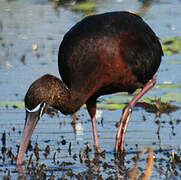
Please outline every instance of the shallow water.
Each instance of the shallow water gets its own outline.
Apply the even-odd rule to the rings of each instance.
[[[119,120],[123,109],[114,110],[104,109],[99,109],[98,127],[101,149],[106,150],[105,157],[101,157],[99,163],[90,163],[94,156],[91,122],[86,109],[82,108],[78,113],[78,119],[74,127],[71,123],[73,117],[59,114],[59,117],[44,115],[39,122],[31,139],[31,143],[34,149],[36,141],[40,149],[40,160],[36,163],[36,157],[33,155],[34,164],[30,163],[29,168],[27,168],[28,161],[33,150],[30,150],[25,157],[26,163],[23,167],[24,173],[27,179],[36,179],[38,170],[41,164],[45,164],[46,166],[43,171],[47,178],[67,178],[81,179],[87,176],[91,179],[96,178],[109,178],[116,179],[121,176],[128,177],[128,172],[134,165],[133,159],[140,150],[147,147],[152,148],[155,152],[155,162],[152,179],[179,179],[181,172],[181,167],[179,163],[174,164],[172,154],[174,150],[179,156],[181,130],[180,119],[180,109],[170,114],[161,114],[158,118],[155,113],[150,113],[139,107],[135,107],[131,119],[126,137],[126,149],[127,153],[124,162],[114,160],[114,149],[115,137],[117,129],[115,125]],[[59,45],[64,35],[68,30],[72,26],[84,16],[86,12],[76,11],[72,10],[74,5],[70,4],[65,6],[61,5],[54,9],[52,1],[40,0],[26,1],[22,0],[8,1],[2,0],[0,3],[0,104],[11,102],[15,104],[23,101],[24,96],[31,82],[43,74],[48,73],[58,76],[57,60],[57,56]],[[121,10],[130,10],[134,12],[139,12],[160,38],[161,40],[168,37],[181,36],[181,26],[180,21],[181,13],[180,9],[181,1],[177,0],[167,1],[150,1],[150,5],[143,9],[143,1],[132,0],[110,1],[97,0],[94,13],[100,13],[108,11]],[[17,180],[18,172],[15,161],[3,154],[3,147],[6,147],[6,154],[10,149],[16,157],[18,146],[20,143],[25,117],[24,108],[19,108],[11,106],[0,105],[0,135],[6,134],[6,144],[0,143],[1,150],[0,157],[0,178],[10,177]],[[168,63],[170,62],[181,59],[181,54],[175,54],[173,55],[164,55],[158,74],[158,84],[168,83],[181,84],[180,68],[181,63]],[[180,93],[181,88],[155,88],[146,95],[146,97],[163,97],[165,94],[172,93],[174,101],[173,104],[181,107],[181,102],[179,98],[175,98],[174,93]],[[92,150],[81,164],[80,160],[79,153],[84,151],[87,143],[91,143]],[[100,98],[101,103],[108,100],[118,103],[123,103],[117,98],[121,95],[111,95]],[[147,154],[140,160],[138,171],[140,175],[145,170]],[[44,151],[48,144],[50,147],[50,154],[45,158]],[[33,50],[33,45],[38,47],[37,51]],[[71,154],[68,150],[71,142]],[[168,96],[172,101],[172,96]],[[69,164],[63,163],[64,162],[69,162]]]

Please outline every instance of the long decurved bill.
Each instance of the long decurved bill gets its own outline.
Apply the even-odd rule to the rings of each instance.
[[[39,119],[39,111],[34,112],[30,112],[26,111],[26,117],[25,124],[24,128],[21,142],[18,154],[17,161],[17,165],[21,165],[23,161],[26,150],[29,143],[29,141],[32,135],[37,123]]]

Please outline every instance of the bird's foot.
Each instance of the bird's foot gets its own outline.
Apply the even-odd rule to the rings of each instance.
[[[120,160],[123,159],[124,160],[125,155],[126,157],[126,153],[125,149],[121,150],[119,148],[119,152],[115,153],[117,152],[114,152],[114,156],[116,160]]]
[[[99,146],[95,146],[94,144],[95,153],[100,154],[101,152],[100,147]]]

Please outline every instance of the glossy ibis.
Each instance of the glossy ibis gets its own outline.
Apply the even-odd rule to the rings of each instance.
[[[89,16],[85,18],[72,27],[65,35],[59,48],[58,63],[59,71],[61,76],[61,80],[54,76],[47,74],[36,80],[29,88],[25,98],[26,119],[20,147],[17,160],[17,164],[22,164],[23,158],[34,129],[41,116],[45,113],[48,106],[55,108],[64,114],[72,114],[78,110],[84,104],[88,105],[86,106],[92,120],[93,133],[95,150],[98,152],[100,151],[95,117],[96,113],[96,101],[99,96],[119,92],[125,92],[132,93],[139,88],[143,88],[125,108],[121,119],[116,138],[115,149],[116,154],[120,150],[124,150],[124,143],[125,135],[132,109],[136,102],[148,91],[153,87],[156,81],[155,73],[159,67],[163,53],[160,43],[158,38],[149,26],[144,22],[142,18],[134,14],[127,12],[111,12],[102,14]]]

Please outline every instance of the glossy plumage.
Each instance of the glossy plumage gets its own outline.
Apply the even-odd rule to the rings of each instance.
[[[139,88],[143,88],[143,92],[126,110],[121,121],[127,126],[131,113],[127,112],[128,109],[133,107],[137,100],[153,86],[156,79],[153,77],[159,67],[163,53],[160,43],[156,35],[146,23],[138,16],[128,12],[112,12],[103,14],[90,16],[79,22],[68,31],[65,35],[59,49],[58,62],[59,71],[62,79],[62,81],[51,75],[44,75],[33,83],[30,87],[25,97],[25,105],[27,109],[27,118],[24,131],[26,131],[26,123],[35,120],[29,120],[29,117],[36,113],[36,115],[33,115],[33,119],[41,114],[31,110],[41,104],[40,110],[44,113],[48,105],[49,105],[59,110],[65,114],[71,114],[75,112],[85,103],[92,119],[93,127],[93,132],[96,150],[99,152],[99,145],[95,119],[96,109],[96,101],[99,96],[119,92],[125,92],[132,93]],[[21,145],[18,157],[17,164],[21,164],[22,162],[26,145]],[[122,142],[115,141],[123,146],[124,142],[124,132],[120,132],[116,135],[120,134],[123,138]],[[31,134],[38,121],[39,117],[38,117],[35,124],[31,130]],[[23,140],[25,137],[27,132],[23,134]],[[28,140],[21,141],[24,143]],[[121,124],[120,129],[123,129]],[[30,139],[31,135],[28,136]],[[149,80],[153,78],[150,82]]]
[[[85,91],[93,91],[89,86],[87,82],[93,82],[93,88],[96,87],[96,90],[105,87],[111,83],[119,84],[118,80],[124,79],[126,73],[132,73],[138,84],[134,85],[130,88],[126,87],[121,89],[117,88],[111,91],[133,91],[138,86],[143,85],[149,80],[150,80],[157,70],[160,64],[162,52],[160,44],[154,32],[150,28],[139,16],[126,12],[114,12],[110,13],[107,13],[100,15],[89,16],[78,23],[66,34],[60,46],[59,53],[59,71],[63,81],[69,88],[79,89],[83,87],[81,90],[87,94]],[[126,74],[126,78],[132,78]],[[96,81],[99,77],[101,81]]]

